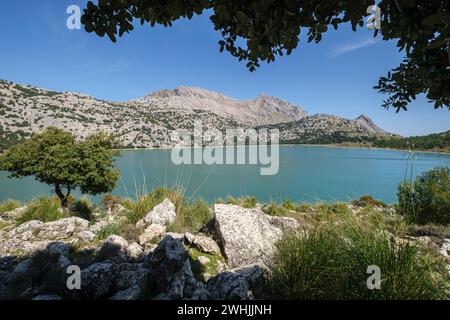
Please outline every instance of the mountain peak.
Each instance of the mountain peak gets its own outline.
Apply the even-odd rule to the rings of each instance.
[[[356,120],[362,120],[368,122],[373,123],[373,122],[370,117],[367,116],[363,114],[362,114],[355,119]]]
[[[174,89],[157,91],[141,99],[135,100],[138,103],[143,103],[152,106],[166,106],[165,109],[174,109],[186,111],[191,110],[201,110],[214,113],[220,116],[233,119],[239,122],[249,125],[260,125],[282,123],[294,121],[308,115],[300,106],[292,104],[287,101],[274,97],[268,95],[262,92],[258,97],[252,100],[243,100],[230,97],[221,93],[197,87],[185,86],[179,86]]]
[[[367,116],[363,114],[362,114],[355,119],[350,122],[353,122],[355,124],[365,128],[367,130],[374,133],[386,133],[386,131],[377,126],[372,120],[372,119]]]
[[[179,86],[174,89],[161,90],[154,92],[147,96],[148,97],[164,98],[179,97],[191,98],[210,99],[231,99],[221,93],[202,88],[193,86]]]

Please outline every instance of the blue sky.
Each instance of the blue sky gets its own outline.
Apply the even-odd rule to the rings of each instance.
[[[28,84],[60,91],[75,91],[89,94],[98,98],[119,101],[140,97],[157,90],[174,88],[181,85],[202,87],[242,99],[252,99],[262,92],[285,99],[301,106],[309,113],[329,113],[348,118],[354,118],[365,113],[384,129],[404,135],[417,135],[450,130],[450,113],[447,109],[437,110],[422,96],[409,106],[410,111],[397,113],[383,109],[381,105],[384,97],[372,88],[388,70],[398,65],[402,58],[393,42],[383,42],[372,37],[372,31],[363,28],[353,33],[349,26],[328,32],[320,44],[306,43],[306,32],[302,32],[300,44],[292,55],[279,58],[274,64],[264,64],[256,71],[250,74],[243,63],[226,53],[220,53],[217,43],[221,35],[213,29],[207,14],[188,20],[177,21],[172,28],[140,26],[133,32],[118,39],[117,45],[82,30],[67,30],[66,25],[66,8],[71,4],[79,4],[82,8],[87,1],[63,0],[16,0],[2,3],[0,14],[0,78],[20,83]]]

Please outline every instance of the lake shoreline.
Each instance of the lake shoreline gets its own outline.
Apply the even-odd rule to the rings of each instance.
[[[278,144],[279,147],[283,146],[286,147],[292,146],[293,147],[299,146],[310,147],[319,147],[341,149],[358,149],[377,150],[400,151],[408,152],[413,150],[393,148],[374,147],[362,146],[350,146],[334,144]],[[153,147],[146,147],[144,148],[123,148],[119,150],[126,151],[135,151],[156,150],[171,150],[175,147],[163,147],[159,148]],[[412,152],[439,154],[441,154],[450,156],[450,151],[426,150],[415,150]],[[200,147],[182,147],[185,149],[194,149]],[[243,145],[239,147],[244,147]]]

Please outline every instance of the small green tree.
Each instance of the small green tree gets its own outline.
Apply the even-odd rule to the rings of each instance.
[[[398,196],[400,213],[404,215],[413,222],[420,224],[434,223],[445,224],[450,224],[450,169],[447,167],[439,167],[428,171],[419,176],[412,182],[408,181],[399,185],[397,194]]]
[[[110,134],[100,133],[93,134],[83,141],[77,141],[73,135],[58,128],[50,127],[42,133],[33,135],[19,144],[8,149],[0,158],[0,169],[11,172],[10,177],[20,177],[33,176],[40,182],[53,186],[56,194],[59,198],[64,209],[68,209],[68,201],[71,191],[78,188],[84,193],[95,195],[100,193],[113,191],[119,174],[114,162],[120,151],[117,148],[117,139]]]

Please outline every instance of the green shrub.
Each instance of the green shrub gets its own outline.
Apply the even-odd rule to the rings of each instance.
[[[11,211],[20,207],[21,207],[21,203],[19,201],[13,200],[8,200],[1,203],[0,204],[0,213],[3,213]]]
[[[239,201],[237,200],[239,199],[237,199],[232,196],[228,196],[226,202],[226,204],[239,205],[240,205]]]
[[[111,235],[117,235],[122,237],[126,240],[130,242],[139,242],[140,231],[135,224],[131,224],[126,221],[119,223],[112,223],[105,226],[97,233],[96,238],[98,240],[103,240],[107,238]]]
[[[257,201],[255,197],[246,196],[242,198],[241,199],[241,203],[242,207],[247,208],[252,208],[256,207]]]
[[[441,225],[428,224],[426,225],[414,225],[408,224],[405,231],[405,234],[416,237],[424,236],[435,237],[442,239],[443,238],[450,238],[450,225],[445,226]]]
[[[135,206],[135,201],[131,200],[133,199],[125,198],[127,199],[121,199],[120,202],[121,205],[128,210],[132,211],[134,204]]]
[[[450,224],[450,169],[447,167],[439,167],[428,171],[417,177],[414,182],[404,182],[399,185],[397,194],[399,202],[399,213],[407,217],[409,221],[419,224],[437,223],[438,224]]]
[[[122,231],[122,226],[119,224],[109,224],[105,226],[97,233],[96,238],[98,240],[103,240],[107,238],[111,235],[120,235]]]
[[[82,197],[74,202],[71,207],[71,209],[72,213],[73,213],[81,218],[88,220],[91,220],[93,211],[95,207],[92,205],[87,197]]]
[[[290,200],[285,200],[284,202],[283,200],[282,207],[288,210],[290,210],[295,211],[296,209],[294,203]]]
[[[121,199],[119,196],[115,196],[110,194],[103,196],[102,201],[103,205],[106,210],[116,204],[117,204],[121,203]]]
[[[274,203],[272,203],[262,207],[263,212],[269,215],[274,216],[285,216],[287,212],[284,208]]]
[[[18,224],[21,224],[31,220],[38,220],[44,222],[49,222],[58,220],[69,216],[69,214],[62,210],[59,200],[55,198],[40,198],[35,200],[29,205],[27,210],[17,219]]]
[[[352,203],[353,205],[361,207],[372,206],[382,207],[386,206],[382,201],[376,200],[370,195],[363,195],[357,200],[353,200]]]
[[[299,234],[288,234],[278,243],[276,253],[270,267],[272,274],[267,283],[267,290],[272,298],[281,299],[443,299],[448,298],[449,283],[444,264],[442,260],[433,259],[423,253],[421,248],[407,243],[399,244],[394,244],[385,234],[361,227],[354,221],[348,221],[340,225],[332,224],[325,227],[317,227],[306,236]],[[372,290],[367,288],[368,268],[372,265],[378,266],[381,271],[381,288]]]
[[[194,277],[199,281],[203,281],[203,277],[202,275],[206,272],[213,276],[218,273],[218,266],[219,262],[224,262],[222,257],[217,255],[208,254],[200,251],[194,248],[186,246],[186,250],[188,253],[188,257]],[[198,260],[199,256],[203,256],[209,259],[210,261],[207,265],[202,265]]]

